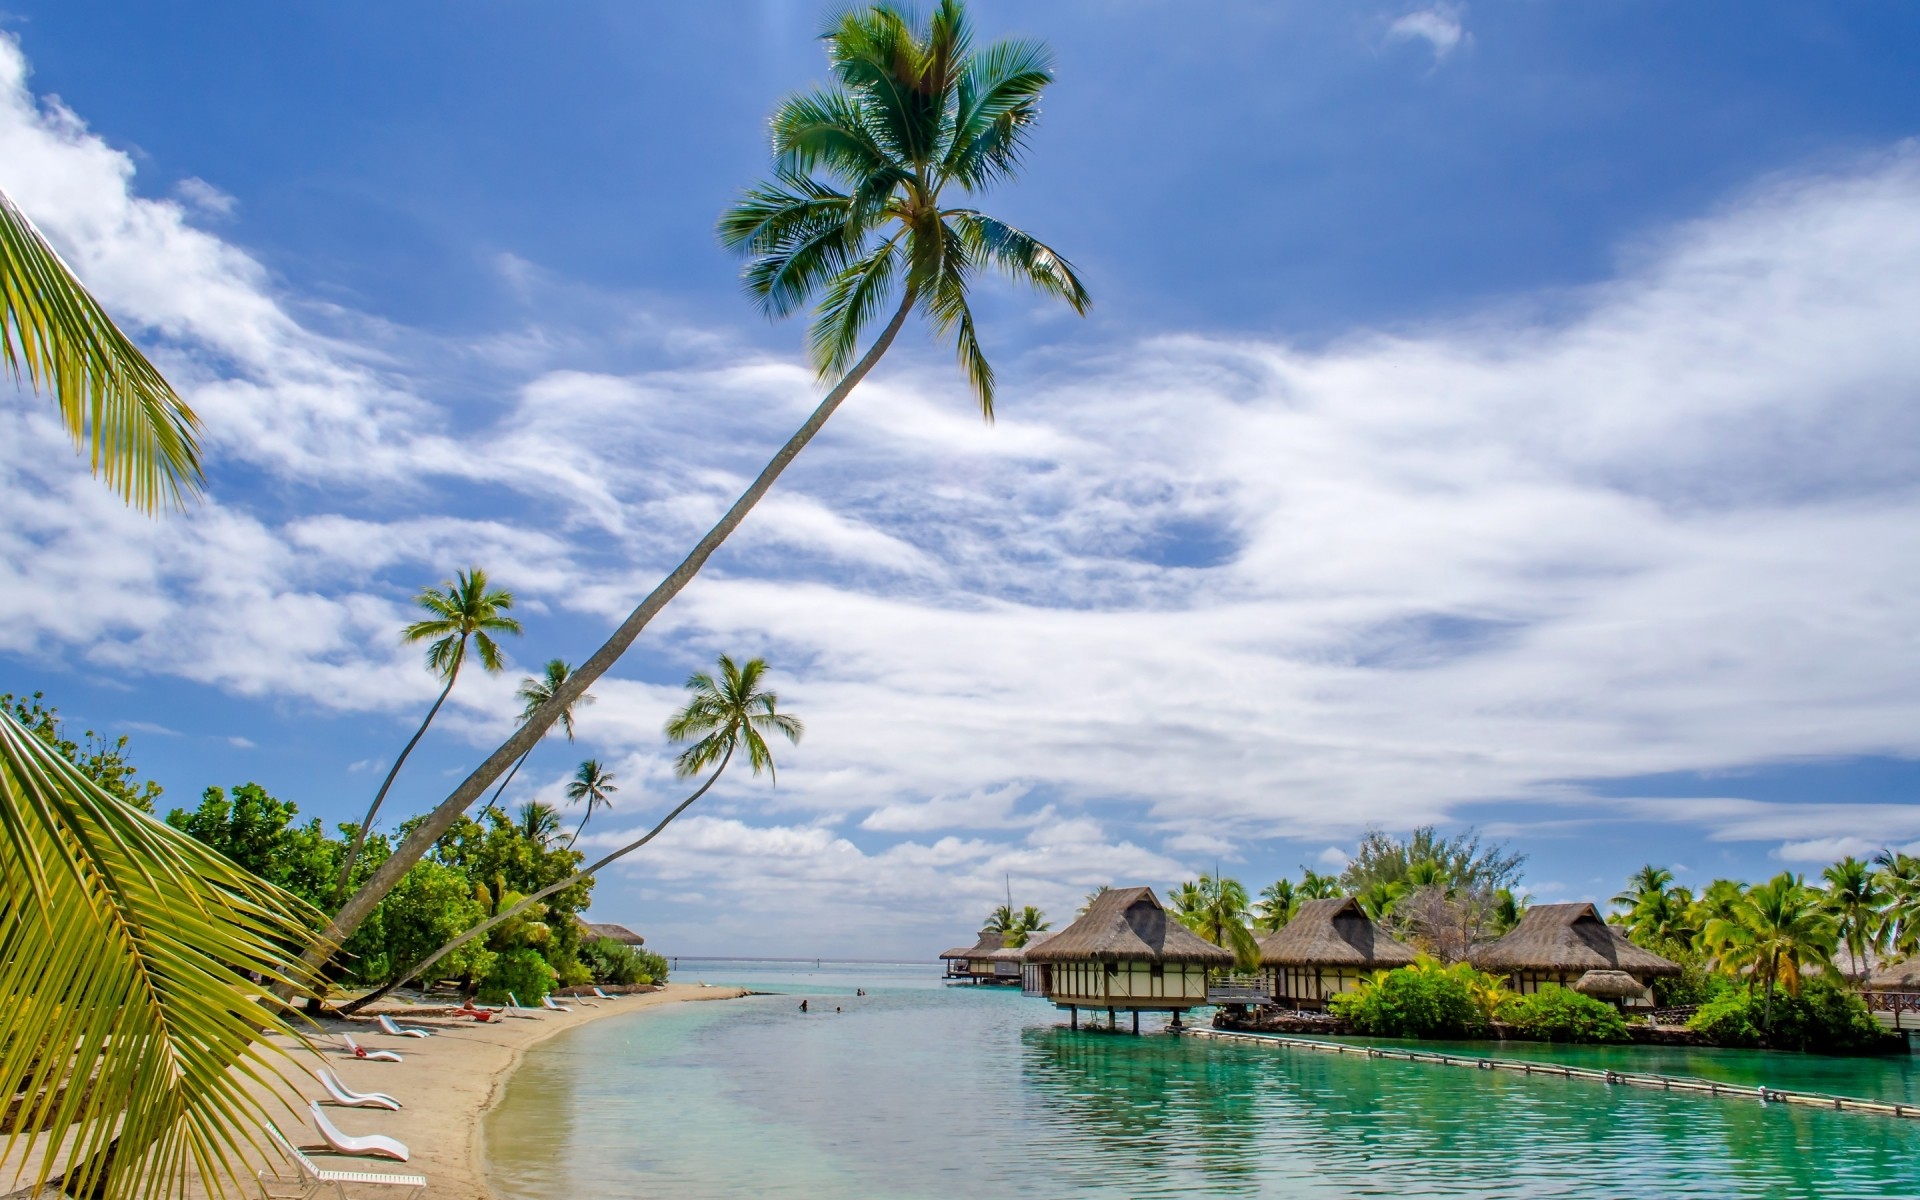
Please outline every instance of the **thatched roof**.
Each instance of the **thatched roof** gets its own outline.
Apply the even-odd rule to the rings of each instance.
[[[1887,991],[1920,991],[1920,958],[1911,958],[1884,966],[1869,976],[1864,985],[1867,989]]]
[[[941,960],[956,959],[984,959],[992,957],[994,953],[1004,948],[1006,935],[989,929],[983,929],[978,936],[977,942],[971,947],[949,949],[938,956]]]
[[[1378,929],[1352,897],[1306,901],[1284,927],[1260,940],[1260,963],[1264,966],[1353,966],[1367,968],[1389,968],[1410,965],[1418,955],[1414,949]]]
[[[1108,962],[1191,963],[1224,968],[1234,965],[1234,954],[1203,940],[1168,915],[1150,887],[1111,889],[1095,898],[1086,913],[1054,936],[1027,950],[1027,961],[1054,963],[1095,961]]]
[[[1062,930],[1031,931],[1024,947],[1021,948],[1020,953],[1023,960],[1027,959],[1027,952],[1036,948],[1059,934]]]
[[[592,923],[576,916],[582,938],[586,940],[612,939],[628,946],[643,946],[645,940],[643,936],[622,925],[611,923]]]
[[[1538,904],[1528,908],[1517,926],[1501,939],[1470,952],[1469,959],[1478,969],[1497,972],[1530,971],[1566,973],[1617,969],[1638,977],[1679,975],[1680,966],[1629,941],[1624,932],[1603,922],[1591,902],[1564,904]]]
[[[1590,970],[1572,985],[1572,990],[1597,999],[1610,1000],[1643,998],[1648,995],[1648,988],[1637,979],[1623,971],[1613,970]]]

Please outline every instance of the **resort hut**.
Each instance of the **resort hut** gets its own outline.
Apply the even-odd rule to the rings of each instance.
[[[1877,992],[1891,992],[1920,993],[1920,958],[1912,958],[1882,966],[1870,974],[1865,981],[1864,989]]]
[[[1028,953],[1057,935],[1060,930],[1030,932],[1024,946],[1020,948],[1020,978],[1023,995],[1044,997],[1045,993],[1042,987],[1042,971],[1051,969],[1029,959]]]
[[[1630,1000],[1635,1001],[1650,999],[1649,988],[1633,976],[1619,970],[1589,970],[1573,984],[1573,990],[1589,997],[1613,1003],[1619,1006]]]
[[[1356,899],[1349,897],[1306,901],[1285,926],[1259,941],[1261,977],[1265,993],[1285,1008],[1323,1010],[1328,999],[1341,992],[1352,990],[1374,971],[1410,965],[1418,952],[1382,931],[1362,911]]]
[[[1024,961],[1038,968],[1032,990],[1070,1013],[1070,1023],[1077,1027],[1079,1008],[1106,1009],[1111,1025],[1118,1010],[1131,1011],[1136,1033],[1141,1010],[1171,1012],[1177,1028],[1182,1012],[1207,1003],[1207,970],[1231,968],[1236,960],[1231,952],[1210,944],[1170,917],[1150,887],[1110,889],[1095,898],[1085,914],[1048,939],[1026,949]]]
[[[1005,934],[989,929],[983,929],[972,947],[949,949],[939,957],[948,963],[945,978],[970,980],[974,982],[992,981],[996,975],[993,955],[1005,948]],[[1011,973],[1013,978],[1018,978],[1017,964]]]
[[[1590,972],[1622,972],[1643,986],[1656,977],[1680,975],[1680,966],[1631,942],[1622,930],[1603,921],[1592,903],[1538,904],[1529,908],[1513,930],[1496,941],[1470,951],[1469,960],[1480,970],[1507,976],[1511,989],[1522,994],[1532,994],[1548,983],[1572,988]]]
[[[576,920],[582,942],[589,942],[603,939],[611,939],[630,947],[644,947],[645,940],[643,936],[622,925],[611,923],[596,923],[588,922],[576,916]]]

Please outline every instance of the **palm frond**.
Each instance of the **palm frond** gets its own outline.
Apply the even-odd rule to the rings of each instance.
[[[324,917],[300,901],[249,874],[189,837],[116,801],[4,712],[0,716],[0,957],[0,1095],[25,1097],[5,1149],[11,1159],[29,1130],[38,1145],[57,1147],[39,1166],[36,1187],[62,1172],[67,1193],[118,1198],[185,1196],[192,1164],[216,1195],[240,1184],[241,1148],[255,1144],[264,1109],[248,1083],[285,1081],[289,1062],[265,1035],[294,1033],[267,991],[280,982],[305,995],[315,980],[297,962]]]
[[[821,228],[845,223],[850,199],[848,194],[800,174],[777,172],[774,179],[750,187],[735,204],[725,210],[715,229],[724,246],[752,255],[773,253],[813,235]]]
[[[898,249],[899,234],[865,257],[847,266],[827,286],[816,317],[809,330],[810,358],[822,379],[840,375],[857,354],[861,335],[877,315],[898,279],[901,255]]]
[[[965,238],[954,226],[943,223],[942,230],[946,253],[941,256],[939,273],[927,295],[926,310],[935,332],[954,334],[957,356],[986,419],[992,421],[995,374],[981,347],[967,297],[969,279],[974,268],[973,256]]]
[[[950,210],[947,216],[967,243],[977,262],[991,262],[1011,278],[1029,284],[1041,292],[1064,299],[1077,314],[1084,316],[1091,306],[1091,297],[1070,262],[1037,239],[1013,226],[972,210]]]
[[[878,142],[858,101],[843,91],[818,91],[789,97],[776,111],[771,123],[776,172],[785,177],[804,178],[807,172],[825,168],[854,188],[877,176],[896,182],[904,173]]]
[[[918,166],[929,161],[940,134],[941,97],[927,95],[923,85],[926,52],[900,12],[883,5],[863,11],[850,10],[842,14],[826,35],[833,74],[862,106],[876,140],[892,155]]]
[[[1009,39],[995,44],[973,58],[957,82],[952,135],[942,167],[942,173],[974,191],[1011,176],[1017,170],[1027,131],[1037,119],[1040,94],[1053,80],[1051,51],[1041,42]]]
[[[23,372],[33,387],[50,389],[75,446],[89,446],[91,468],[133,507],[148,512],[181,505],[187,496],[198,496],[204,483],[196,435],[198,418],[149,361],[116,325],[19,209],[0,191],[0,358],[16,380]]]

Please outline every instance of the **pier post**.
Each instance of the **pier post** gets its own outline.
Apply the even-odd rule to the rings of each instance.
[[[1117,1028],[1117,1019],[1115,1009],[1110,1006],[1107,1010],[1109,1018],[1109,1031],[1113,1030]]]
[[[1070,1029],[1077,1030],[1077,1006],[1069,1006],[1070,1018]]]
[[[1138,1035],[1140,1032],[1140,1013],[1138,1009],[1133,1009],[1132,1016],[1133,1034]]]

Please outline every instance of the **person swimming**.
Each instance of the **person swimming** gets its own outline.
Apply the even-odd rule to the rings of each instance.
[[[809,1004],[807,1000],[803,999],[798,1006],[800,1012],[805,1013],[809,1012]]]

